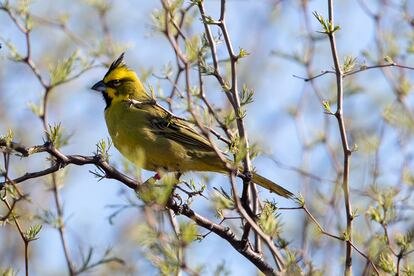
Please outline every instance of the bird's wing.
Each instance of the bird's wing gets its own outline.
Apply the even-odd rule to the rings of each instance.
[[[144,108],[148,111],[148,119],[152,127],[152,132],[156,134],[172,140],[182,145],[190,150],[212,152],[214,150],[209,141],[194,129],[191,123],[175,115],[167,110],[161,106],[157,104],[151,104],[151,106],[147,106]]]

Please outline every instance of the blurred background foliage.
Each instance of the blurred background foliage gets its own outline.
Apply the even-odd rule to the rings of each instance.
[[[103,116],[104,100],[88,88],[106,73],[106,65],[125,49],[127,64],[136,70],[148,88],[152,88],[161,103],[179,115],[188,117],[186,99],[178,93],[169,101],[173,79],[178,69],[174,51],[162,33],[165,18],[161,1],[62,0],[14,1],[0,0],[0,133],[6,137],[11,129],[14,141],[30,146],[45,142],[45,127],[56,142],[64,153],[90,155],[98,150],[106,153],[109,143]],[[253,152],[259,156],[252,161],[257,171],[303,197],[307,207],[326,232],[345,238],[346,221],[341,184],[343,171],[341,143],[336,120],[327,113],[336,106],[335,78],[329,42],[313,12],[317,12],[327,18],[327,1],[229,0],[227,4],[226,20],[234,50],[244,56],[239,63],[238,79],[246,97],[253,90],[252,102],[246,105],[245,119]],[[344,115],[352,149],[350,181],[354,218],[353,242],[383,273],[413,275],[413,199],[411,195],[414,184],[414,97],[412,92],[414,39],[414,2],[401,0],[337,0],[335,4],[335,23],[341,27],[336,33],[340,61],[345,74],[345,88]],[[4,204],[0,204],[0,269],[20,275],[24,273],[24,244],[12,219],[17,217],[30,237],[39,239],[30,242],[30,271],[35,275],[65,275],[68,271],[58,229],[63,225],[71,260],[77,271],[97,275],[177,274],[180,269],[189,274],[226,275],[251,275],[258,270],[225,241],[179,216],[176,230],[168,221],[173,215],[146,206],[141,199],[114,180],[95,178],[92,167],[69,166],[52,176],[32,179],[18,185],[19,193],[10,187],[1,191]],[[265,203],[259,221],[261,227],[306,274],[335,275],[343,272],[345,243],[321,233],[315,224],[303,210],[287,209],[298,205],[262,190],[260,196]],[[180,187],[190,191],[201,191],[190,198],[183,192],[183,199],[202,215],[232,227],[237,234],[241,233],[238,219],[230,219],[234,205],[227,177],[214,174],[189,173]],[[185,46],[189,59],[197,59],[197,52],[202,45],[204,28],[199,11],[190,1],[169,1],[178,12],[188,8],[182,29],[190,39]],[[43,153],[24,158],[11,155],[9,162],[2,158],[0,169],[12,178],[49,167],[48,155]],[[230,107],[216,79],[208,75],[204,79],[204,92],[222,119],[232,122]],[[148,172],[136,172],[113,147],[108,150],[110,164],[130,175],[146,179],[153,175]],[[372,273],[368,260],[354,251],[353,262],[355,274]],[[230,70],[225,45],[218,43],[218,54],[224,75],[229,79]],[[215,19],[219,17],[221,2],[205,0],[206,14]],[[214,126],[201,99],[196,98],[196,111],[206,124]],[[28,39],[18,26],[30,29],[30,56],[33,68],[27,60]],[[197,90],[198,67],[191,69],[195,95]],[[16,202],[11,217],[4,201]],[[47,93],[47,119],[43,118],[45,93]],[[218,29],[211,28],[217,40],[223,39]],[[184,82],[181,78],[177,85],[184,91]],[[206,63],[211,64],[211,58],[206,50]],[[184,256],[185,266],[180,265],[180,254]],[[56,193],[61,201],[56,209]]]

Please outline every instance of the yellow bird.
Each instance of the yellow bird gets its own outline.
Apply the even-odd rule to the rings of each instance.
[[[138,166],[144,169],[157,172],[163,170],[170,172],[205,171],[223,173],[227,171],[208,140],[194,129],[190,123],[175,116],[165,109],[154,103],[153,99],[147,94],[144,87],[134,71],[128,68],[123,61],[124,53],[119,58],[113,62],[103,79],[95,84],[91,89],[101,92],[106,103],[105,116],[108,131],[115,146],[125,157]],[[286,198],[294,197],[291,192],[269,180],[253,172],[253,182]]]

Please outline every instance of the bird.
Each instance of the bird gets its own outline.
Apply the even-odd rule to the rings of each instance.
[[[124,53],[122,53],[110,66],[103,78],[90,88],[101,93],[106,105],[104,113],[107,127],[114,146],[121,154],[138,167],[147,170],[157,172],[161,171],[183,173],[190,171],[201,171],[223,173],[229,172],[208,139],[196,130],[195,126],[187,120],[177,116],[157,103],[147,92],[134,70],[130,69],[124,61]],[[268,190],[286,198],[294,198],[293,193],[270,180],[252,171],[252,181]],[[227,159],[230,165],[231,160]]]

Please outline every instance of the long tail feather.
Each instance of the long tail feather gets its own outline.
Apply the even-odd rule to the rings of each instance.
[[[277,194],[286,198],[294,198],[294,194],[277,184],[270,180],[255,173],[253,175],[253,182],[271,191],[271,192],[275,192]]]

